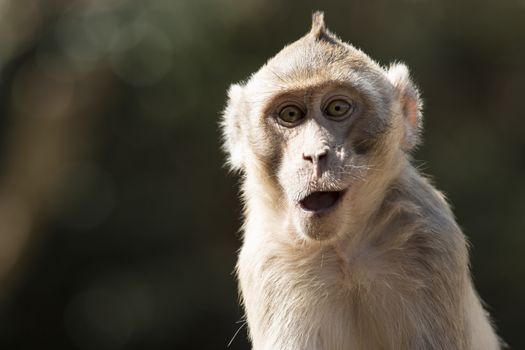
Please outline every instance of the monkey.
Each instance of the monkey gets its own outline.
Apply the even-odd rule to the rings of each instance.
[[[220,122],[224,149],[230,169],[240,174],[243,209],[242,244],[236,269],[252,347],[256,350],[431,349],[499,349],[502,345],[473,285],[469,269],[468,244],[443,194],[412,163],[412,152],[421,142],[422,118],[422,99],[406,65],[400,62],[382,67],[361,50],[343,41],[326,28],[322,11],[313,14],[311,30],[300,39],[286,46],[244,82],[232,84],[228,91],[228,100]]]

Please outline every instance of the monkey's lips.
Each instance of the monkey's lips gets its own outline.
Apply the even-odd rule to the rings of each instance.
[[[300,206],[304,211],[311,213],[316,214],[322,214],[327,212],[336,207],[343,195],[345,191],[318,191],[310,194],[298,202]]]

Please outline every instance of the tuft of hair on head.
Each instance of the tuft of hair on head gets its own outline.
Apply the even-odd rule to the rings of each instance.
[[[330,32],[326,27],[324,20],[324,13],[321,11],[315,11],[312,16],[312,27],[308,35],[316,41],[322,41],[334,44],[341,44],[341,43],[337,36]]]
[[[317,11],[313,13],[312,18],[312,25],[310,33],[312,35],[317,39],[321,39],[322,37],[326,35],[326,28],[324,20],[324,13],[320,11]]]

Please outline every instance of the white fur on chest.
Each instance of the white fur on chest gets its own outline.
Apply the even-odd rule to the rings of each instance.
[[[240,254],[238,270],[251,333],[255,349],[291,349],[348,349],[357,348],[352,308],[354,295],[351,289],[347,262],[342,260],[332,247],[324,246],[294,247],[274,241],[261,242],[257,239],[247,239]]]

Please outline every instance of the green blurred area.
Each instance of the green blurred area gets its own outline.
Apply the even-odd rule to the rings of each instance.
[[[416,155],[417,163],[449,197],[460,224],[471,241],[472,266],[475,282],[503,338],[515,349],[525,348],[520,326],[525,294],[525,121],[521,103],[525,78],[525,4],[524,0],[488,1],[381,0],[359,1],[167,0],[0,0],[0,349],[223,349],[243,323],[233,271],[240,242],[240,206],[237,199],[237,179],[224,170],[217,125],[229,84],[246,78],[284,45],[299,38],[309,29],[311,12],[323,9],[329,28],[385,65],[395,60],[407,62],[425,100],[425,142]],[[249,349],[244,327],[230,345],[230,349]]]

